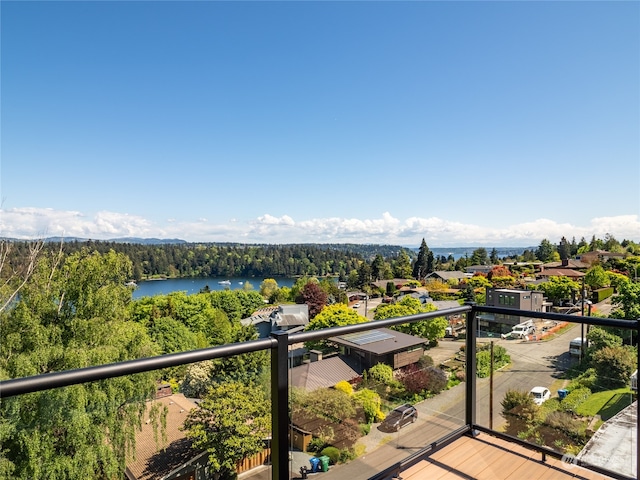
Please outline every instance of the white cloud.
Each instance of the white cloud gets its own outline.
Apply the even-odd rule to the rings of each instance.
[[[384,211],[380,218],[366,219],[331,217],[297,221],[286,214],[278,217],[266,214],[246,223],[235,218],[224,224],[214,224],[203,218],[190,222],[170,218],[162,225],[155,224],[140,216],[104,211],[89,216],[77,211],[59,211],[51,209],[17,208],[0,211],[0,236],[27,239],[55,236],[107,239],[129,236],[136,237],[178,238],[194,242],[300,243],[373,243],[417,246],[423,237],[430,246],[536,246],[544,237],[556,244],[563,235],[569,240],[574,236],[578,241],[584,236],[588,241],[593,234],[602,239],[607,232],[619,240],[630,239],[640,242],[640,222],[637,214],[594,218],[586,225],[577,225],[540,218],[499,228],[458,222],[434,217],[413,217],[401,220]]]

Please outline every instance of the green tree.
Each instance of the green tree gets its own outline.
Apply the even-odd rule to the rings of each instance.
[[[192,439],[194,448],[208,451],[210,467],[224,478],[235,478],[236,463],[263,450],[265,440],[271,435],[269,404],[264,390],[256,386],[239,382],[227,382],[211,388],[198,407],[189,413],[184,424],[188,437]]]
[[[619,292],[622,284],[631,282],[628,276],[617,272],[607,271],[606,274],[608,278],[608,284],[612,286],[615,290]]]
[[[637,355],[634,348],[627,346],[606,346],[594,352],[591,358],[591,362],[595,369],[598,375],[598,383],[603,386],[613,388],[618,388],[627,385],[632,372],[637,368]]]
[[[420,281],[424,279],[428,272],[428,256],[430,251],[428,247],[424,238],[423,238],[419,249],[417,258],[413,265],[412,276],[416,279]]]
[[[612,317],[633,320],[640,319],[640,283],[632,282],[628,282],[620,285],[618,294],[612,299],[612,303],[616,308],[612,313]]]
[[[420,313],[432,312],[436,310],[435,306],[431,303],[423,305],[416,299],[410,296],[405,296],[398,302],[391,304],[382,304],[376,308],[374,315],[374,320],[380,320],[405,316],[411,316]],[[415,336],[419,336],[427,339],[431,342],[435,342],[440,338],[444,337],[446,327],[449,323],[442,317],[439,317],[395,326],[392,329]]]
[[[537,249],[535,253],[537,259],[543,262],[551,262],[555,260],[555,256],[557,253],[556,248],[548,239],[543,239]]]
[[[384,278],[384,274],[386,269],[385,260],[381,254],[377,254],[372,262],[371,267],[371,271],[373,282]]]
[[[568,242],[566,238],[563,236],[560,241],[560,242],[557,247],[557,251],[559,255],[561,260],[565,260],[570,258],[571,256],[571,246]]]
[[[409,256],[405,250],[401,249],[398,255],[398,257],[394,264],[393,271],[394,277],[399,278],[407,278],[407,279],[412,277],[411,260]]]
[[[521,418],[528,422],[530,422],[534,420],[537,409],[532,396],[527,391],[512,390],[508,390],[505,395],[501,403],[503,417],[509,421],[514,417]]]
[[[470,261],[472,265],[484,265],[488,264],[489,258],[488,260],[487,250],[482,247],[474,250],[471,257]]]
[[[584,278],[585,284],[589,286],[593,290],[599,289],[609,285],[609,278],[606,273],[604,269],[599,265],[595,265],[587,270]]]
[[[555,303],[557,303],[563,300],[573,298],[582,289],[579,283],[564,276],[551,276],[549,280],[538,285],[538,288],[544,292],[547,297]]]
[[[305,330],[318,330],[332,327],[363,323],[368,321],[366,318],[360,315],[353,309],[348,308],[345,304],[339,303],[338,304],[328,305],[310,321]],[[314,341],[305,343],[308,349],[325,348],[326,342],[322,341],[318,342]]]
[[[378,363],[370,368],[367,372],[367,375],[369,380],[379,384],[385,384],[390,383],[394,379],[392,366],[387,365],[382,363]]]
[[[265,299],[270,299],[273,294],[278,290],[278,284],[276,280],[272,278],[267,278],[261,283],[260,288],[260,293]]]
[[[21,292],[18,301],[2,313],[1,321],[4,338],[0,345],[0,374],[5,378],[15,378],[103,364],[156,355],[158,350],[143,326],[128,319],[127,303],[131,301],[131,290],[124,285],[131,275],[131,263],[126,256],[112,251],[104,254],[82,250],[68,257],[61,263],[42,256]],[[109,479],[122,477],[128,452],[135,446],[135,432],[145,410],[145,401],[154,395],[157,372],[149,372],[4,399],[0,407],[0,428],[3,446],[0,461],[4,469],[13,471],[13,478],[50,479],[54,473],[56,479],[101,478]]]

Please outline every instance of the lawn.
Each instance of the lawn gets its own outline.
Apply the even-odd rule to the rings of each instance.
[[[597,392],[588,397],[583,403],[578,406],[576,413],[581,416],[592,417],[598,414],[604,422],[609,419],[633,402],[632,391],[627,387],[617,389]]]

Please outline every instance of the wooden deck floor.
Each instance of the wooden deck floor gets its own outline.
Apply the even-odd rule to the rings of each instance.
[[[427,459],[421,461],[401,473],[402,480],[565,480],[573,479],[584,480],[604,480],[610,478],[578,466],[570,465],[549,457],[543,464],[541,454],[509,442],[484,434],[474,438],[464,436],[430,455]]]

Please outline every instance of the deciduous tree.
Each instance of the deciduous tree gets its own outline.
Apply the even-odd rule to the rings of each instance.
[[[184,424],[188,437],[192,439],[194,448],[208,451],[210,468],[219,473],[222,478],[235,478],[236,463],[263,450],[265,441],[271,435],[269,404],[264,390],[256,386],[239,382],[226,382],[210,389],[198,407],[189,413]]]
[[[124,255],[110,252],[103,255],[85,250],[69,257],[57,267],[49,258],[41,257],[32,275],[24,285],[17,302],[3,312],[1,319],[4,338],[0,345],[0,373],[3,377],[14,378],[127,360],[155,355],[159,351],[142,325],[128,320],[126,304],[131,301],[131,290],[124,285],[131,273],[131,263]],[[4,469],[13,471],[13,477],[38,479],[121,478],[127,456],[135,445],[135,431],[145,409],[145,400],[153,396],[157,372],[149,372],[98,382],[94,382],[5,399],[0,406],[0,434],[3,446],[0,461]]]
[[[308,282],[303,288],[296,300],[297,303],[302,304],[307,304],[309,308],[309,318],[312,319],[327,305],[328,294],[320,287],[319,283]]]

